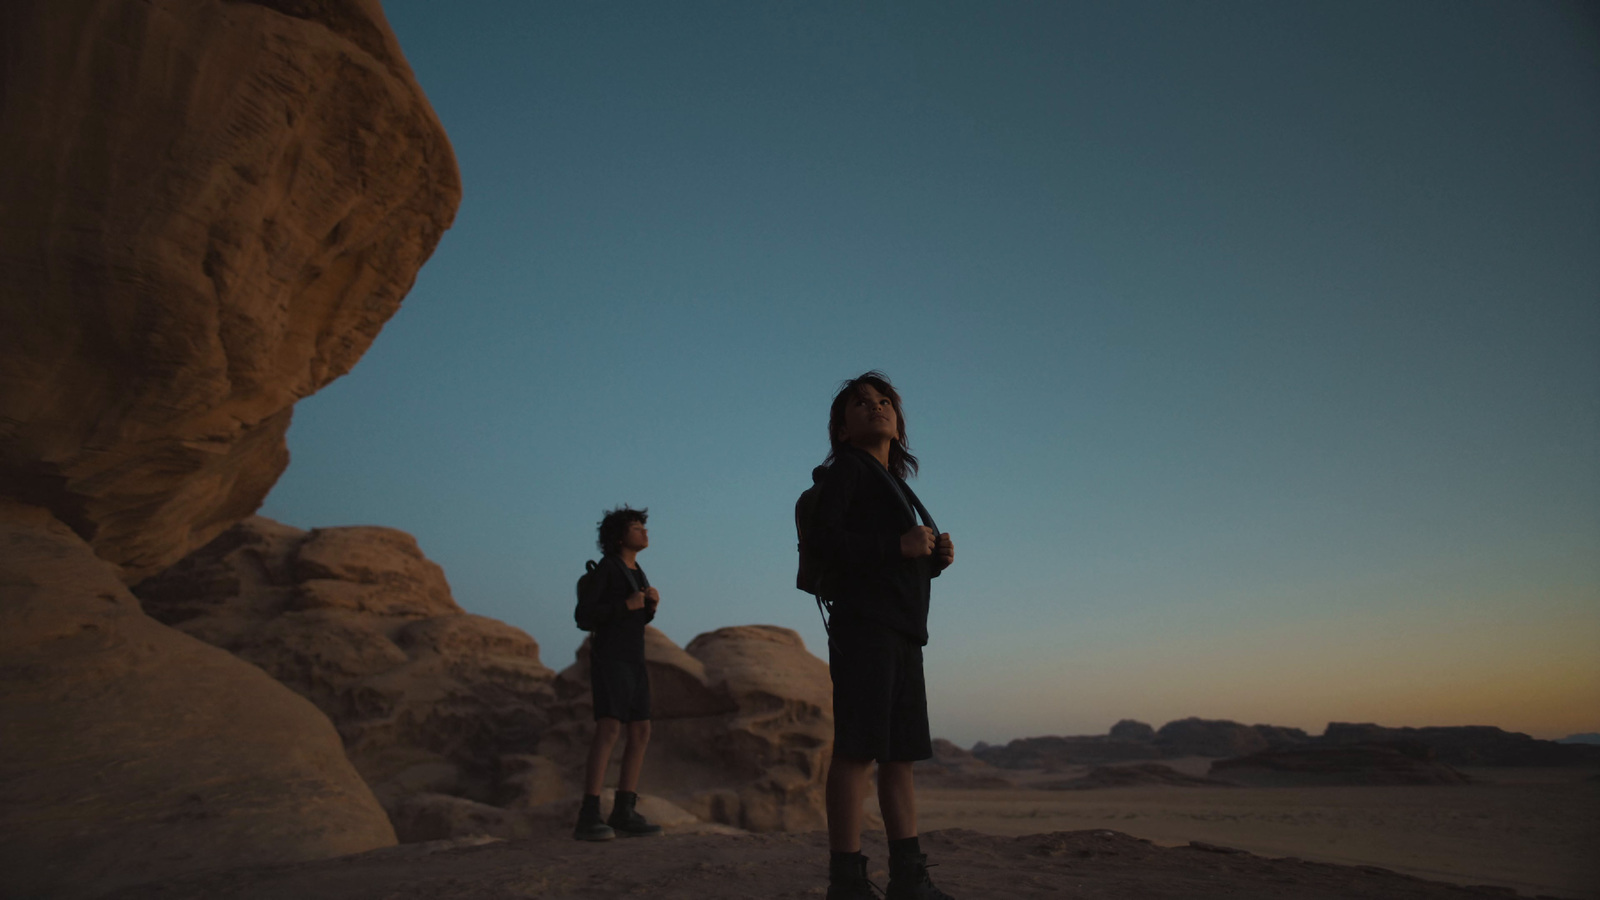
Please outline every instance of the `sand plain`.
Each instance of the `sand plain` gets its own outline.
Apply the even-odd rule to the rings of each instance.
[[[1375,866],[1431,880],[1504,886],[1526,895],[1600,898],[1600,782],[1592,768],[1537,769],[1466,768],[1474,783],[1466,786],[1256,787],[1137,787],[1090,790],[974,790],[926,788],[919,790],[919,822],[923,831],[956,828],[1003,836],[1107,828],[1173,847],[1196,841],[1236,848],[1267,857],[1289,857],[1349,866]],[[1073,777],[1074,772],[1017,773],[1022,784]],[[1207,760],[1163,761],[1182,771],[1203,773]]]

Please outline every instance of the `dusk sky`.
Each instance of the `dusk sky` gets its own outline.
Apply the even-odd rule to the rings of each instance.
[[[1490,724],[1552,738],[1600,727],[1600,5],[1533,2],[554,3],[385,0],[388,19],[455,146],[466,191],[457,219],[395,317],[352,373],[298,405],[289,438],[293,461],[260,513],[302,528],[369,523],[407,530],[446,572],[461,606],[528,630],[551,668],[565,668],[583,636],[572,623],[573,592],[605,508],[649,507],[652,546],[639,557],[663,597],[656,625],[680,644],[719,626],[765,622],[793,628],[825,659],[825,637],[812,598],[795,590],[794,500],[826,453],[827,405],[840,380],[880,367],[903,392],[918,492],[957,545],[957,564],[935,583],[927,662],[933,732],[963,745],[1032,735],[1101,733],[1125,716],[1155,724],[1190,715],[1297,726],[1319,734],[1329,720],[1408,725]]]

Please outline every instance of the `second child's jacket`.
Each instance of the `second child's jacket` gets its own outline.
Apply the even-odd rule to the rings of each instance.
[[[580,600],[584,607],[579,617],[594,624],[591,651],[593,657],[611,659],[644,659],[644,627],[655,617],[655,610],[648,604],[640,610],[629,610],[626,605],[626,599],[636,591],[629,579],[630,573],[640,590],[650,586],[642,568],[629,571],[619,556],[604,555],[595,567],[586,597]]]
[[[841,448],[821,481],[814,521],[814,542],[822,567],[821,596],[832,605],[833,622],[863,620],[887,626],[925,645],[928,641],[927,626],[931,579],[941,571],[935,557],[902,558],[900,537],[918,524],[914,514],[891,485],[890,478],[904,486],[869,453],[849,446]]]

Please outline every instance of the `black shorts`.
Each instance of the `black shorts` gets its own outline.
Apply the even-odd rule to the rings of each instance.
[[[651,719],[651,697],[648,673],[643,659],[613,660],[592,657],[591,662],[591,679],[595,720],[614,718],[624,722],[644,721]]]
[[[835,730],[834,756],[850,760],[911,761],[932,758],[921,646],[913,639],[887,627],[862,621],[833,619],[829,641],[829,667],[832,680]]]

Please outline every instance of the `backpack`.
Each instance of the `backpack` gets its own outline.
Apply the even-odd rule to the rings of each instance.
[[[598,623],[593,621],[591,603],[597,565],[596,561],[590,560],[585,562],[585,573],[579,577],[576,585],[577,603],[575,611],[575,620],[578,628],[587,631],[593,631]]]

